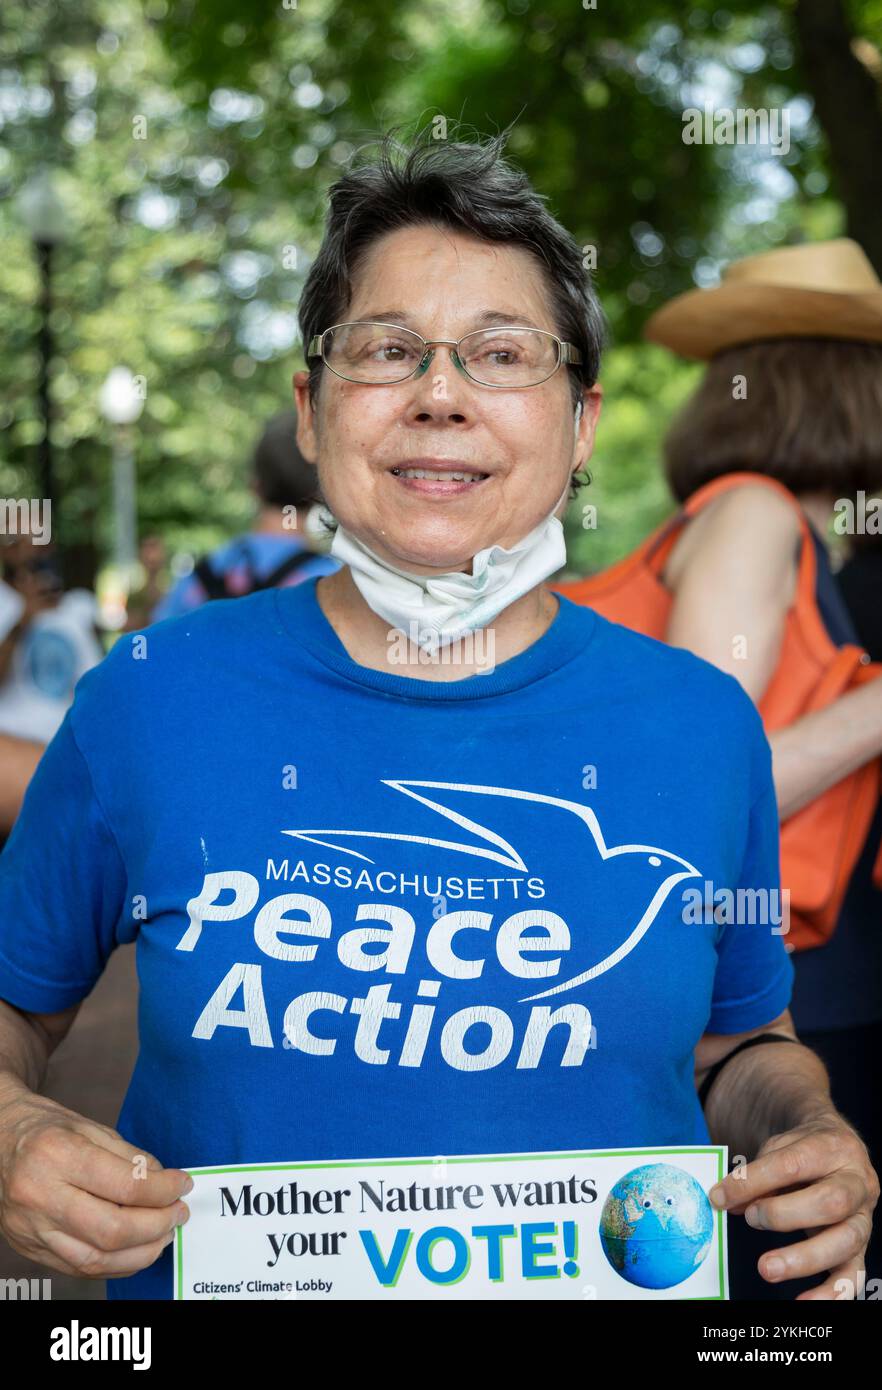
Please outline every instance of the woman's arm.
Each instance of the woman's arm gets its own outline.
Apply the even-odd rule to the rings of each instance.
[[[44,744],[0,733],[0,834],[8,834],[17,818],[27,786],[44,750]]]
[[[792,725],[773,733],[769,739],[773,755],[773,769],[781,819],[785,820],[843,778],[882,752],[882,677],[846,694],[824,709],[804,717]]]
[[[865,1263],[874,1209],[881,1190],[863,1141],[833,1106],[825,1066],[811,1050],[796,1042],[792,1045],[753,1046],[732,1059],[717,1076],[707,1097],[705,1115],[711,1137],[751,1161],[739,1164],[710,1194],[715,1205],[745,1218],[754,1229],[807,1232],[807,1238],[763,1255],[759,1267],[762,1277],[773,1283],[825,1273],[829,1277],[798,1299],[826,1300],[855,1295]],[[789,1011],[764,1027],[738,1036],[704,1035],[696,1050],[696,1083],[699,1087],[708,1069],[745,1039],[768,1031],[796,1038]]]
[[[737,1035],[704,1034],[695,1051],[695,1081],[698,1090],[712,1066],[726,1057],[745,1040],[767,1033],[784,1035],[794,1039],[793,1046],[772,1045],[764,1049],[753,1047],[742,1052],[723,1068],[708,1094],[705,1116],[710,1132],[718,1142],[726,1142],[731,1149],[747,1158],[754,1158],[770,1136],[792,1127],[794,1120],[801,1120],[807,1114],[834,1113],[826,1070],[817,1055],[799,1043],[789,1010],[772,1022]],[[761,1075],[777,1077],[775,1083],[751,1098],[752,1085],[744,1084],[752,1074],[750,1063],[761,1055]]]
[[[53,1015],[25,1014],[0,999],[0,1096],[4,1084],[15,1086],[16,1081],[36,1091],[43,1083],[49,1057],[67,1034],[79,1010],[77,1005]]]
[[[190,1213],[179,1198],[192,1187],[192,1180],[181,1170],[164,1169],[153,1156],[140,1153],[113,1130],[83,1117],[36,1093],[43,1081],[49,1056],[69,1031],[80,1005],[52,1014],[27,1014],[0,1000],[0,1233],[16,1251],[49,1268],[86,1277],[103,1278],[129,1275],[152,1264]]]
[[[798,521],[788,502],[763,487],[745,486],[720,498],[687,526],[668,560],[663,579],[675,597],[665,639],[672,645],[687,648],[735,677],[755,702],[759,703],[777,666],[786,617],[795,593],[799,532]],[[782,821],[882,751],[882,679],[849,693],[828,707],[770,735],[775,786]]]

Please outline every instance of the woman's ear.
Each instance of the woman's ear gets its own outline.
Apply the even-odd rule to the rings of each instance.
[[[306,461],[314,465],[317,463],[318,451],[316,433],[316,414],[309,384],[310,373],[305,369],[294,373],[292,380],[297,416],[297,426],[296,439],[300,451]]]
[[[576,410],[575,423],[574,453],[581,461],[578,466],[579,470],[584,468],[593,453],[595,432],[600,413],[603,393],[600,385],[596,384],[592,387],[586,388]]]

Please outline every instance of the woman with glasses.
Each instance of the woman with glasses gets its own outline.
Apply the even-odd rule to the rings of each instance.
[[[776,893],[777,818],[768,747],[752,703],[733,680],[691,656],[634,635],[551,593],[543,584],[565,561],[560,513],[594,444],[602,318],[575,243],[493,141],[484,146],[426,141],[346,173],[332,189],[325,239],[308,276],[299,312],[309,368],[295,374],[299,448],[316,465],[340,571],[297,587],[215,604],[134,635],[81,684],[73,710],[39,767],[0,869],[0,1160],[3,1231],[16,1248],[52,1267],[107,1277],[113,1298],[171,1297],[171,1232],[186,1216],[184,1166],[540,1152],[721,1142],[757,1161],[713,1190],[717,1205],[757,1204],[785,1228],[817,1228],[796,1250],[823,1298],[834,1296],[824,1270],[857,1268],[860,1224],[877,1191],[862,1144],[831,1106],[823,1066],[796,1040],[788,1014],[792,966],[771,924],[723,925],[695,908],[708,891]],[[39,1098],[45,1064],[118,942],[137,941],[141,1052],[115,1133]],[[130,1178],[137,1154],[149,1156],[142,1182]],[[772,1030],[786,1045],[752,1045]]]

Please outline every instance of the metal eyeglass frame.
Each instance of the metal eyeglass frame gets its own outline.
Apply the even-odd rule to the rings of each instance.
[[[427,340],[413,330],[407,329],[400,324],[392,324],[379,321],[349,321],[334,325],[311,339],[306,355],[308,361],[318,356],[337,377],[362,385],[390,386],[402,383],[424,373],[434,358],[433,349],[442,346],[450,346],[452,363],[471,381],[487,389],[514,390],[531,389],[549,380],[562,365],[581,365],[583,356],[574,345],[563,340],[553,333],[526,325],[509,324],[471,331],[459,340]],[[324,354],[324,341],[328,334],[345,327],[364,326],[368,324],[410,334],[424,344],[424,351],[416,367],[405,376],[392,381],[367,382],[348,377],[331,366]],[[501,383],[487,383],[479,380],[470,373],[458,353],[463,341],[480,333],[504,332],[507,328],[538,333],[552,339],[558,347],[558,361],[550,372],[538,382],[531,383],[527,386],[515,387]]]

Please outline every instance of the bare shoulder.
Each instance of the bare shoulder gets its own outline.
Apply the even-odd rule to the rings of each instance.
[[[706,562],[709,555],[720,557],[731,555],[741,563],[748,559],[760,569],[773,568],[779,573],[796,567],[796,545],[800,531],[798,514],[792,504],[776,490],[758,483],[747,483],[716,498],[683,529],[667,560],[664,577],[669,587],[676,588],[694,564]]]

